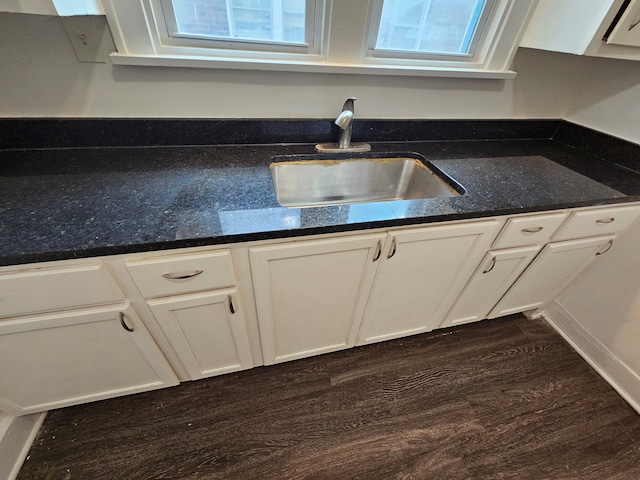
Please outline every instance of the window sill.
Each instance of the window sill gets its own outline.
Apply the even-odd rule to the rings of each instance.
[[[312,73],[352,74],[369,75],[408,76],[489,79],[496,79],[503,80],[516,78],[517,72],[509,70],[491,70],[472,68],[460,68],[425,66],[372,65],[362,64],[354,65],[307,62],[293,62],[266,60],[255,61],[244,59],[222,59],[200,56],[143,55],[112,53],[110,57],[114,65],[166,67],[208,68],[247,70],[274,71]]]

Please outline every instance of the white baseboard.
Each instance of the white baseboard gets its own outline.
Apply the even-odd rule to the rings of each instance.
[[[39,430],[46,415],[46,412],[14,417],[0,415],[0,480],[14,480],[17,476],[20,469]]]
[[[552,303],[546,307],[542,315],[550,326],[554,328],[596,371],[600,375],[640,414],[640,376],[615,356],[607,347],[594,337],[565,309],[559,303]]]

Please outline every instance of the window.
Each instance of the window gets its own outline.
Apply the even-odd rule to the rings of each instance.
[[[112,57],[114,63],[132,65],[154,65],[368,74],[511,78],[516,75],[509,68],[523,30],[535,4],[535,0],[103,0],[104,9],[118,50]]]
[[[381,15],[375,17],[379,22],[373,48],[376,53],[386,51],[387,55],[400,54],[400,52],[433,55],[473,55],[494,2],[486,0],[383,0]]]
[[[228,40],[232,39],[248,42],[261,42],[275,44],[286,43],[300,45],[308,44],[306,36],[306,0],[164,0],[162,4],[169,35],[174,38],[199,38],[215,40]]]

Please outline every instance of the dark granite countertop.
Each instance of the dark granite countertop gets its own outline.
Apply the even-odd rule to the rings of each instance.
[[[598,158],[554,140],[506,140],[439,141],[373,143],[373,152],[417,152],[464,186],[467,194],[450,198],[415,200],[297,209],[280,207],[277,203],[268,166],[273,156],[314,153],[313,144],[62,148],[0,149],[0,265],[7,265],[174,248],[208,245],[464,219],[574,207],[640,201],[640,174],[628,168]]]

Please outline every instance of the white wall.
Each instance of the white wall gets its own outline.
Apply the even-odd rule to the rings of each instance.
[[[582,58],[532,50],[520,50],[513,66],[520,73],[513,81],[462,79],[231,71],[198,69],[118,66],[78,62],[59,18],[43,16],[2,13],[0,17],[0,117],[166,117],[243,118],[328,118],[334,116],[347,96],[357,96],[356,115],[362,118],[560,118],[564,116],[579,90],[576,85],[590,64]]]
[[[640,61],[626,61],[598,58],[593,58],[587,66],[585,74],[588,81],[584,83],[581,93],[575,99],[565,115],[565,119],[640,144]]]

